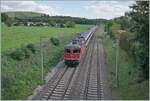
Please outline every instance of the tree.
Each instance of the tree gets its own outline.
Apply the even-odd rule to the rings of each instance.
[[[13,19],[9,17],[8,17],[5,22],[5,24],[9,27],[11,27],[13,23]]]
[[[2,22],[4,22],[9,28],[11,26],[13,22],[13,18],[9,17],[7,14],[3,13],[2,12],[1,18],[2,16]]]
[[[2,22],[5,22],[8,17],[8,15],[4,13],[1,14],[2,20]]]
[[[145,78],[149,78],[149,1],[137,1],[132,7],[131,5],[132,10],[129,14],[129,17],[130,15],[132,21],[134,24],[132,30],[135,34],[135,38],[133,39],[135,43],[138,43],[138,45],[136,45],[136,50],[134,50],[135,52],[136,59],[138,63],[139,63],[142,68],[143,73]]]
[[[72,21],[67,21],[66,24],[67,27],[75,27],[75,23]]]
[[[49,21],[49,25],[54,27],[55,25],[56,27],[56,22],[52,20],[53,21]]]

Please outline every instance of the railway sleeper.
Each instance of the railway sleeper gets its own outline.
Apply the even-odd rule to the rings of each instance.
[[[62,97],[51,96],[50,99],[53,100],[60,100],[61,98]]]
[[[59,92],[61,91],[57,92],[59,91],[53,91],[53,93],[58,94],[62,94],[64,92]]]
[[[54,96],[61,97],[63,93],[59,94],[57,93],[53,93],[52,96]]]

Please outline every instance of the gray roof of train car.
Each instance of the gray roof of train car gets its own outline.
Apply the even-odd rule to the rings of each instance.
[[[82,47],[78,44],[74,44],[70,43],[71,44],[66,45],[65,49],[69,49],[71,48],[78,49]]]

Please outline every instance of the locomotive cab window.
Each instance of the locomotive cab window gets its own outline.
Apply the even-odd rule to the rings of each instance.
[[[75,49],[74,48],[73,53],[80,53],[80,49]]]
[[[77,41],[73,41],[72,44],[77,44]]]
[[[72,44],[78,44],[79,42],[79,40],[74,40],[73,39]]]
[[[65,52],[67,53],[71,53],[71,50],[70,49],[66,49]]]

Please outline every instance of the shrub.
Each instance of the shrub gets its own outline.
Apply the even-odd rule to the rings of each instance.
[[[67,20],[66,25],[68,28],[75,27],[75,23],[72,21],[68,21]]]
[[[13,59],[18,60],[23,60],[25,57],[25,53],[23,49],[17,49],[10,54]]]
[[[127,32],[123,32],[125,33],[122,33],[118,36],[120,36],[120,44],[119,44],[121,48],[125,50],[127,52],[131,51],[128,49],[130,48],[129,45],[128,37],[129,37]]]
[[[26,47],[33,53],[37,52],[36,51],[36,49],[34,45],[35,44],[28,44]]]
[[[51,39],[50,37],[50,41],[51,41],[53,45],[58,46],[60,43],[58,38],[56,38],[52,37]]]
[[[32,51],[25,47],[24,49],[23,47],[23,51],[25,55],[25,58],[29,58],[30,57],[32,53],[31,54]]]
[[[25,47],[24,47],[17,49],[10,54],[13,59],[18,60],[22,60],[26,58],[28,58],[32,55],[31,54],[36,52],[36,49],[34,45],[33,44],[29,44]]]
[[[61,23],[60,24],[60,28],[65,28],[65,24]]]

